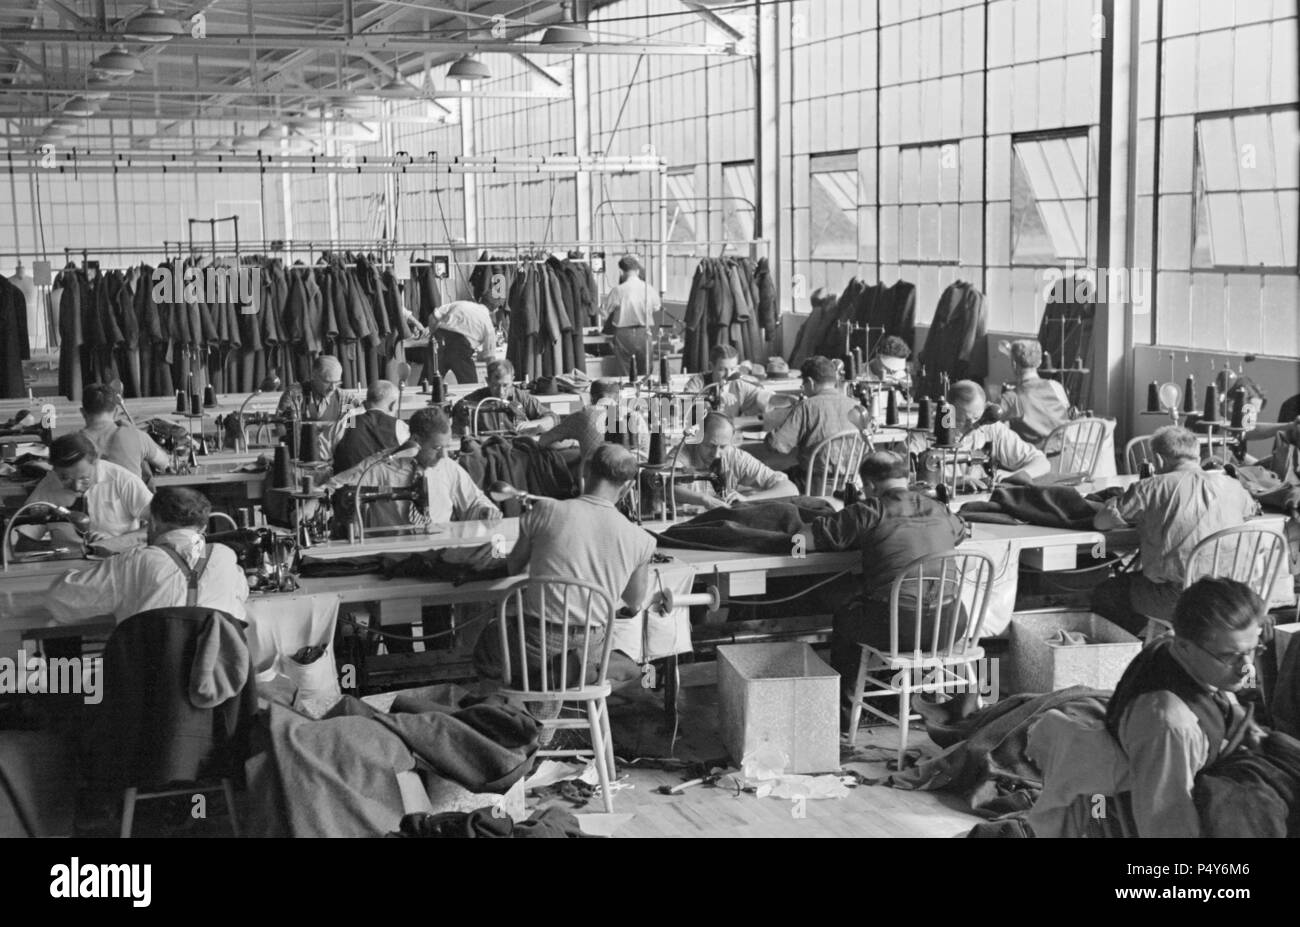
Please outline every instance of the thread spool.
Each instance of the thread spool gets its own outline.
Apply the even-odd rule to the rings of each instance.
[[[855,376],[862,371],[864,364],[863,356],[861,348],[854,347],[852,353],[854,364],[854,368]]]
[[[1052,368],[1052,361],[1051,354],[1045,351],[1043,354],[1043,358],[1041,366],[1042,369],[1051,370]]]
[[[931,428],[932,417],[931,400],[923,397],[918,399],[918,403],[916,427],[919,430],[927,430]]]
[[[177,389],[176,396],[176,412],[179,414],[186,414],[188,410],[186,397],[183,391]]]
[[[272,487],[280,489],[290,489],[293,484],[293,474],[290,456],[290,448],[285,443],[276,447],[273,462],[273,472]]]
[[[198,416],[202,414],[202,397],[197,393],[192,393],[190,399],[190,411],[192,415]]]
[[[665,464],[665,451],[662,432],[657,428],[651,432],[649,444],[649,464],[657,466]]]
[[[1159,384],[1153,380],[1148,386],[1147,412],[1156,413],[1161,411],[1160,405],[1159,388]]]
[[[949,403],[941,399],[936,407],[934,417],[934,432],[937,446],[949,447],[954,444],[953,428],[945,422],[951,416]]]
[[[856,379],[856,370],[854,358],[852,354],[847,354],[840,358],[843,366],[844,376],[845,380],[850,381]]]
[[[661,595],[661,613],[673,612],[675,609],[699,605],[706,605],[709,611],[717,611],[721,606],[721,598],[718,588],[714,586],[707,586],[705,593],[693,593],[681,595],[674,594],[671,590],[664,590]]]
[[[308,474],[301,477],[300,484],[300,489],[302,494],[307,495],[314,493],[314,477]]]
[[[1244,420],[1245,392],[1240,389],[1234,389],[1231,394],[1230,413],[1230,424],[1232,428],[1242,428]]]
[[[886,425],[891,426],[897,426],[899,423],[899,413],[897,391],[892,388],[888,390],[886,409]]]
[[[1195,391],[1195,385],[1194,376],[1190,375],[1186,378],[1183,401],[1183,411],[1187,413],[1191,413],[1195,411],[1194,399]]]
[[[439,374],[433,373],[428,381],[428,390],[430,397],[430,404],[436,405],[445,402],[445,387],[443,379]]]
[[[420,386],[420,393],[423,395],[429,395],[430,390],[429,385],[429,380],[426,378],[422,378]]]
[[[629,357],[629,379],[628,381],[630,385],[635,385],[638,377],[637,363],[638,357],[634,354]]]
[[[1203,416],[1203,420],[1209,422],[1218,421],[1218,410],[1217,391],[1214,385],[1212,384],[1206,386]]]
[[[661,355],[659,362],[659,377],[661,385],[666,388],[670,383],[668,359],[666,355]]]
[[[305,463],[312,463],[320,460],[320,450],[318,441],[319,435],[319,428],[315,422],[303,422],[300,430],[299,459]]]
[[[214,386],[210,384],[205,387],[204,396],[204,408],[214,408],[218,405]]]

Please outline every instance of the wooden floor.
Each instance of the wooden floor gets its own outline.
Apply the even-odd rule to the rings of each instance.
[[[640,768],[620,763],[620,787],[615,796],[615,814],[632,816],[612,830],[614,837],[962,837],[980,818],[961,810],[959,801],[949,795],[865,785],[852,788],[846,798],[806,800],[800,810],[794,801],[713,787],[694,787],[675,797],[655,793],[659,785],[677,785],[690,775],[684,771]],[[611,716],[617,755],[675,759],[730,766],[718,735],[716,686],[683,688],[681,719],[675,748],[670,751],[670,732],[663,729],[664,715],[658,695],[651,693],[611,701]],[[892,759],[898,739],[895,727],[862,728],[855,749],[842,740],[841,754],[845,767],[875,780],[888,774],[883,760]],[[939,752],[923,733],[912,733],[910,745],[928,755]],[[598,798],[578,814],[602,811]]]

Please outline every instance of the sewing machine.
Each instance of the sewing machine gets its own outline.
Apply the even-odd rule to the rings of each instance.
[[[299,546],[293,534],[282,529],[261,527],[257,528],[244,528],[208,535],[207,540],[212,543],[220,543],[234,550],[239,565],[245,572],[250,590],[256,593],[296,591],[298,587],[296,575]]]

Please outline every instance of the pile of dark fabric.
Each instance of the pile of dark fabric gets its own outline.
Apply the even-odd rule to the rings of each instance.
[[[302,559],[299,575],[305,578],[317,578],[379,574],[388,579],[401,578],[420,578],[459,585],[469,582],[497,579],[507,575],[505,559],[495,550],[491,543],[472,547],[455,547],[408,553],[372,555],[357,557],[325,559],[306,557]]]
[[[889,287],[881,283],[869,284],[854,276],[849,282],[838,298],[815,301],[812,312],[799,332],[789,360],[792,367],[798,367],[809,357],[816,355],[839,357],[845,355],[845,326],[853,326],[848,347],[860,349],[864,356],[869,356],[869,349],[886,336],[899,336],[910,348],[915,342],[915,307],[916,287],[911,283],[900,279]]]
[[[734,506],[716,508],[670,528],[657,537],[659,546],[691,549],[737,551],[773,554],[790,554],[792,547],[792,538],[818,517],[835,513],[834,507],[826,500],[813,497],[796,497],[788,499],[740,503]]]
[[[419,813],[403,816],[398,831],[388,836],[415,838],[580,838],[589,836],[581,831],[577,818],[565,809],[553,807],[534,812],[526,821],[517,822],[491,808],[483,808],[470,812],[451,812],[439,814]]]
[[[1266,510],[1295,514],[1300,508],[1300,477],[1296,476],[1294,468],[1287,466],[1278,467],[1280,471],[1287,474],[1285,479],[1279,478],[1274,471],[1264,466],[1252,465],[1232,467],[1229,471],[1262,507]]]
[[[1122,492],[1117,486],[1098,493],[1082,496],[1074,488],[1066,486],[1035,486],[1007,486],[995,488],[987,501],[967,503],[960,508],[960,516],[970,522],[1002,524],[1030,524],[1043,527],[1085,530],[1092,529],[1094,515],[1104,506],[1106,501]]]
[[[404,807],[397,774],[412,771],[454,782],[473,793],[504,793],[530,771],[538,744],[538,724],[528,712],[497,697],[449,704],[398,699],[388,715],[350,697],[345,697],[318,721],[273,702],[260,735],[264,746],[246,763],[252,806],[250,831],[263,836],[378,836],[395,830],[402,818]]]
[[[493,436],[483,439],[463,438],[459,463],[472,477],[476,485],[485,490],[496,481],[503,481],[520,490],[535,495],[561,499],[574,497],[577,488],[573,475],[560,451],[542,447],[533,439],[526,437]],[[506,515],[516,515],[518,511],[505,511]]]
[[[934,742],[945,749],[939,756],[890,777],[889,784],[901,789],[931,791],[943,790],[958,793],[976,814],[990,818],[1030,809],[1042,788],[1042,774],[1026,755],[1029,729],[1045,712],[1054,709],[1082,719],[1103,719],[1110,693],[1077,686],[1042,695],[1016,694],[966,717],[932,721],[927,717],[927,731]],[[946,704],[957,706],[963,704],[959,699]]]
[[[1256,750],[1239,750],[1221,759],[1197,777],[1193,797],[1202,822],[1202,837],[1300,837],[1300,742],[1285,733],[1273,730]]]

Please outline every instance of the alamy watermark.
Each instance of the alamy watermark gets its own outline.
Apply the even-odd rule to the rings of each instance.
[[[179,273],[167,265],[154,269],[152,283],[152,298],[156,304],[218,304],[232,302],[240,305],[242,314],[257,314],[256,299],[260,289],[260,270],[254,266],[212,266],[208,267],[186,266]]]
[[[991,701],[998,700],[1000,689],[1000,676],[999,661],[995,658],[981,658],[969,664],[958,664],[946,663],[938,657],[920,657],[912,667],[898,671],[892,678],[890,684],[893,689],[901,690],[907,683],[907,688],[914,693],[955,695],[962,694],[976,694]]]
[[[16,658],[0,657],[0,695],[80,695],[87,705],[98,705],[102,700],[102,658],[98,656],[58,658],[46,658],[38,653],[28,654],[25,649],[18,649]]]
[[[1142,268],[1109,267],[1099,268],[1077,265],[1068,260],[1063,267],[1050,267],[1041,269],[1038,274],[1039,291],[1046,304],[1087,304],[1106,303],[1112,305],[1131,304],[1136,312],[1140,314],[1148,312],[1151,289],[1151,271]]]

